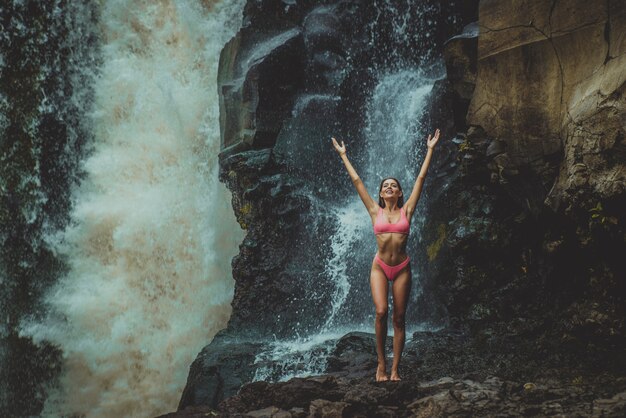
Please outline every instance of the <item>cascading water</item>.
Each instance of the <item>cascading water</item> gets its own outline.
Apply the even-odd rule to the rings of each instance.
[[[34,345],[30,338],[19,336],[20,323],[26,318],[43,316],[45,308],[40,302],[43,295],[65,270],[64,262],[47,243],[49,233],[63,228],[68,223],[71,187],[79,177],[78,163],[83,156],[84,145],[92,138],[89,118],[85,117],[93,101],[94,68],[98,65],[100,51],[94,29],[97,18],[95,5],[87,2],[37,1],[2,1],[0,8],[0,141],[0,297],[0,416],[37,416],[43,405],[47,388],[59,376],[61,352],[49,344]]]
[[[377,16],[371,24],[370,37],[372,44],[380,46],[382,59],[373,62],[371,69],[377,81],[369,96],[363,129],[366,150],[364,158],[351,158],[371,195],[377,196],[380,181],[386,176],[399,178],[407,195],[411,192],[425,152],[428,127],[424,125],[429,95],[437,78],[444,73],[429,59],[424,58],[424,63],[416,64],[416,59],[405,59],[411,44],[420,40],[420,36],[428,36],[429,20],[419,22],[424,31],[409,30],[408,15],[419,13],[425,15],[432,10],[410,2],[402,3],[385,1],[376,3]],[[328,315],[318,329],[289,341],[276,341],[268,343],[267,349],[257,355],[255,380],[287,380],[292,377],[323,373],[326,368],[326,357],[334,348],[333,341],[351,331],[373,332],[374,313],[369,282],[369,271],[376,249],[370,219],[355,191],[347,202],[334,205],[331,211],[336,218],[337,227],[329,242],[330,253],[325,263],[324,277],[329,281],[323,287],[325,294],[317,299],[328,301]],[[407,313],[407,336],[430,325],[418,322],[415,308],[410,306]],[[418,238],[422,220],[419,216],[419,205],[413,220],[408,252]],[[413,286],[409,303],[415,303],[420,291],[418,268],[413,268]],[[388,39],[383,39],[380,34],[384,29]],[[429,75],[421,68],[428,65]],[[348,144],[348,156],[352,148],[352,144]],[[389,327],[389,335],[393,335],[393,327]],[[338,173],[342,181],[344,173]]]
[[[420,70],[409,69],[398,72],[383,75],[374,90],[368,112],[367,124],[365,130],[368,152],[366,184],[369,190],[377,189],[379,184],[375,182],[381,180],[386,176],[396,176],[404,180],[405,191],[409,194],[412,187],[422,159],[426,141],[422,137],[426,131],[427,127],[421,124],[427,108],[427,101],[435,81],[424,76]],[[424,145],[416,149],[415,142]]]
[[[337,316],[341,308],[345,306],[346,299],[348,298],[351,288],[350,277],[347,273],[347,261],[351,255],[358,252],[356,246],[363,237],[363,233],[369,224],[367,216],[363,216],[363,208],[360,200],[356,199],[353,203],[337,211],[337,218],[339,225],[338,229],[331,238],[331,257],[326,261],[327,269],[325,273],[333,281],[335,292],[331,295],[331,306],[328,318],[322,328],[322,333],[328,332],[337,327]]]
[[[349,332],[356,331],[373,332],[374,314],[369,283],[369,271],[375,250],[371,221],[356,191],[347,205],[335,208],[338,226],[330,241],[331,254],[326,262],[325,275],[330,282],[332,293],[326,296],[330,300],[328,317],[318,332],[288,341],[275,341],[268,344],[268,348],[257,355],[254,380],[284,381],[293,377],[320,374],[325,371],[328,354],[334,349],[334,341]],[[377,195],[380,180],[386,176],[395,176],[405,180],[405,193],[411,193],[425,150],[425,140],[420,142],[418,135],[423,135],[427,128],[421,124],[426,112],[428,98],[435,81],[427,78],[418,70],[409,70],[381,75],[367,108],[367,124],[364,130],[367,142],[366,166],[357,168],[372,196]],[[407,316],[407,336],[429,326],[417,322],[409,309]],[[415,303],[419,290],[419,279],[413,270],[413,286],[410,303]],[[414,216],[411,240],[415,240],[420,228],[419,216]],[[367,242],[371,243],[371,251],[367,251]],[[389,335],[393,335],[393,327],[389,327]],[[416,148],[415,141],[424,146]],[[352,268],[348,274],[348,264]]]
[[[86,178],[74,193],[70,225],[65,230],[47,238],[50,247],[67,260],[70,271],[47,294],[46,303],[51,313],[45,320],[24,322],[21,333],[37,342],[47,341],[62,349],[64,364],[59,386],[49,391],[43,416],[68,416],[111,417],[152,416],[175,409],[187,376],[187,368],[199,350],[227,323],[233,291],[230,262],[242,237],[235,222],[226,189],[217,180],[219,142],[218,99],[215,87],[219,53],[225,42],[237,31],[244,0],[206,3],[110,0],[101,3],[102,66],[96,82],[92,120],[95,136],[87,159],[82,163]]]
[[[66,203],[55,207],[66,218],[53,223],[39,222],[50,193],[37,183],[47,175],[36,162],[33,177],[20,176],[33,200],[20,204],[23,225],[42,225],[32,247],[46,248],[54,262],[28,265],[28,259],[20,259],[20,268],[27,270],[58,263],[40,292],[60,277],[39,306],[39,293],[28,300],[38,308],[15,315],[18,319],[35,311],[33,318],[21,322],[21,339],[58,347],[63,369],[57,384],[49,390],[43,416],[148,416],[174,410],[186,377],[187,365],[228,319],[233,291],[229,263],[241,238],[233,218],[226,189],[217,183],[217,154],[219,150],[218,99],[214,87],[220,48],[234,34],[245,1],[153,2],[142,0],[104,0],[84,7],[98,11],[71,36],[79,43],[84,35],[89,54],[68,53],[74,67],[95,69],[97,76],[78,80],[71,99],[82,106],[80,82],[90,98],[81,114],[68,105],[60,120],[73,114],[88,133],[74,133],[64,152],[82,165],[73,164],[68,185],[80,174],[81,184],[73,190],[69,215]],[[315,302],[328,303],[327,316],[308,322],[294,341],[275,341],[257,356],[255,379],[284,380],[290,377],[325,372],[327,357],[339,337],[350,331],[372,331],[373,317],[368,275],[375,248],[370,221],[355,193],[346,202],[318,202],[323,209],[310,215],[336,216],[335,232],[330,238],[324,269]],[[418,2],[373,1],[380,12],[371,26],[372,57],[370,74],[375,80],[361,130],[370,156],[354,160],[372,195],[376,193],[380,176],[392,174],[402,179],[406,190],[410,190],[420,161],[414,141],[426,130],[419,125],[433,80],[421,75],[419,58],[404,59],[419,30],[410,31],[407,9],[414,15]],[[343,106],[341,95],[305,92],[295,101],[294,114],[323,105]],[[61,93],[51,101],[43,94],[37,111],[53,113]],[[48,14],[53,18],[62,15],[66,3],[56,1]],[[47,77],[44,65],[40,75],[34,74],[33,90]],[[45,44],[45,24],[37,23],[41,43]],[[0,96],[1,109],[10,108],[8,98]],[[259,55],[277,45],[259,45]],[[320,222],[326,235],[332,226],[326,220]],[[294,313],[306,315],[307,306],[298,306]],[[56,364],[47,365],[53,377],[57,375]],[[15,0],[14,7],[25,9],[26,2]],[[378,37],[382,31],[390,35],[392,42]],[[7,65],[0,50],[0,71]],[[7,125],[0,111],[0,131]],[[328,82],[342,77],[337,71]],[[419,227],[413,218],[413,236]],[[12,299],[2,297],[3,308]],[[10,198],[3,209],[14,207]],[[307,290],[317,288],[314,280]],[[10,402],[0,394],[2,404]],[[25,27],[15,24],[18,33]]]
[[[395,177],[401,182],[405,195],[410,196],[426,150],[426,143],[429,127],[424,123],[428,102],[435,80],[426,76],[419,70],[403,70],[383,76],[374,90],[366,130],[368,156],[367,177],[365,181],[368,190],[378,191],[379,181],[386,177]],[[416,243],[424,220],[419,214],[424,202],[422,197],[411,220],[412,226],[411,242]],[[410,301],[416,301],[421,289],[417,268],[412,268],[413,281]],[[407,323],[415,323],[415,309],[407,311]]]

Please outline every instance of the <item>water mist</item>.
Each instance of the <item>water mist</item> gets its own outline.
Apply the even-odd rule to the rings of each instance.
[[[102,3],[100,26],[103,56],[96,83],[93,113],[94,140],[82,165],[86,178],[74,192],[70,226],[47,238],[52,248],[69,263],[69,271],[45,297],[51,314],[43,321],[24,323],[22,333],[37,341],[46,340],[62,348],[64,365],[58,388],[50,389],[43,416],[80,415],[92,417],[151,416],[175,409],[187,376],[188,366],[199,351],[229,319],[233,287],[230,263],[243,236],[232,213],[228,191],[217,181],[219,143],[218,98],[215,86],[220,49],[238,27],[244,2],[162,2],[110,0]]]

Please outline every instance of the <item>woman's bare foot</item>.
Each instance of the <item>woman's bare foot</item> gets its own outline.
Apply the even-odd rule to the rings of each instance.
[[[389,378],[386,373],[386,367],[384,366],[378,366],[376,374],[376,381],[379,382],[383,381],[387,381],[390,379]]]
[[[401,379],[397,371],[392,371],[391,374],[390,380],[393,381],[400,381]]]

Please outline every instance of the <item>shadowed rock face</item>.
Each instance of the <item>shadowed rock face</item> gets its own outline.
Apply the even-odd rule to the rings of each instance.
[[[626,10],[622,2],[550,2],[528,1],[524,12],[511,13],[496,2],[484,1],[480,8],[480,35],[478,45],[478,74],[475,91],[467,116],[468,124],[481,126],[487,134],[505,142],[507,156],[512,167],[526,165],[549,183],[555,182],[545,201],[553,210],[565,209],[570,205],[584,203],[575,200],[576,189],[585,184],[598,197],[607,198],[623,194],[626,184],[623,153],[623,133],[626,120],[623,95],[626,76],[623,70],[626,64],[624,37]],[[551,173],[544,173],[553,154],[564,156],[556,183]],[[606,164],[606,154],[614,154],[619,164]]]
[[[229,337],[222,332],[216,335],[211,345],[204,348],[193,363],[186,387],[181,397],[180,404],[182,409],[189,405],[208,405],[215,408],[223,398],[235,394],[242,385],[252,380],[253,376],[253,365],[256,353],[261,347],[260,343],[229,339]]]
[[[477,44],[470,36],[461,36],[449,41],[446,51],[450,90],[458,120],[465,119],[466,133],[457,139],[457,148],[455,161],[440,168],[449,176],[437,180],[427,233],[431,246],[425,286],[444,300],[453,321],[471,323],[481,329],[491,323],[512,318],[525,318],[557,337],[616,347],[623,341],[626,288],[621,278],[626,276],[624,254],[626,237],[624,227],[626,172],[623,138],[626,127],[624,64],[626,9],[622,2],[560,2],[520,1],[508,5],[494,1],[480,2]],[[469,91],[472,99],[464,109]]]
[[[244,329],[248,332],[287,334],[296,321],[304,328],[321,318],[323,306],[309,303],[306,299],[313,291],[311,278],[323,271],[324,248],[307,248],[307,237],[319,232],[322,241],[331,225],[324,218],[325,208],[318,203],[319,190],[325,189],[329,179],[319,175],[320,169],[327,173],[333,151],[321,140],[328,137],[343,117],[339,108],[346,97],[342,98],[338,89],[355,70],[346,60],[365,54],[364,22],[371,10],[358,2],[332,2],[323,6],[306,5],[290,7],[278,2],[249,2],[245,12],[246,25],[224,49],[221,59],[219,85],[222,108],[223,149],[221,155],[221,177],[233,192],[233,205],[240,223],[248,232],[239,256],[232,262],[236,282],[234,310],[228,329]],[[291,318],[297,310],[301,313],[295,322]]]

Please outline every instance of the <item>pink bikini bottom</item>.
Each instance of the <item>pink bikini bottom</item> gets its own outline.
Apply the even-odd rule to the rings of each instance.
[[[410,259],[407,255],[407,258],[399,264],[392,266],[386,264],[376,253],[374,260],[383,270],[385,275],[387,279],[393,281],[402,270],[409,264]]]

